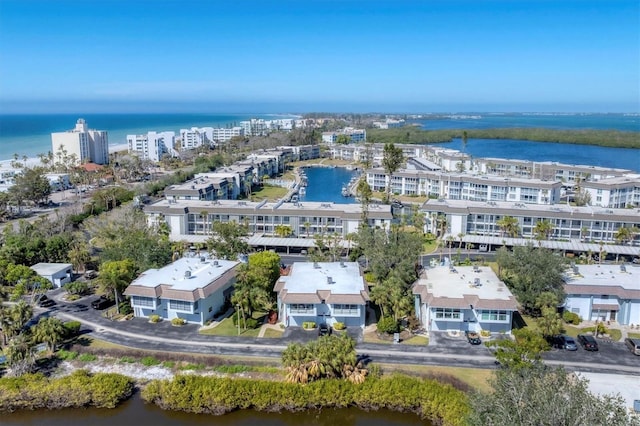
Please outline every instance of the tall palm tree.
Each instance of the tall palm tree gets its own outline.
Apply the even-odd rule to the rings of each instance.
[[[49,351],[54,352],[57,345],[63,338],[65,333],[65,328],[63,324],[59,319],[52,317],[47,317],[45,318],[41,318],[33,329],[33,338],[38,342],[46,344]]]
[[[537,240],[541,241],[542,240],[548,240],[550,236],[554,229],[553,225],[550,221],[546,220],[542,220],[537,222],[533,230],[535,236]]]
[[[311,225],[307,220],[303,225],[305,229],[306,235],[308,238],[309,236],[309,232]]]
[[[501,237],[506,235],[513,238],[517,237],[519,235],[520,231],[518,220],[517,218],[510,216],[504,216],[495,223],[500,228],[501,232]]]
[[[81,272],[85,272],[86,264],[91,260],[91,256],[88,248],[84,242],[79,241],[74,243],[68,253],[68,257],[73,266],[76,271]]]

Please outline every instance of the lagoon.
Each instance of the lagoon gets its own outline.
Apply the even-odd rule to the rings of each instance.
[[[180,425],[209,426],[251,426],[255,425],[272,426],[304,425],[315,426],[430,426],[429,422],[412,413],[401,413],[385,410],[368,412],[353,408],[316,410],[293,413],[286,412],[278,413],[269,413],[246,410],[233,412],[222,416],[166,411],[154,405],[144,403],[138,393],[115,409],[75,409],[24,411],[10,413],[3,413],[2,426],[81,426],[143,425],[166,426]]]
[[[303,169],[308,179],[308,185],[306,189],[306,193],[300,197],[300,201],[328,202],[329,203],[343,204],[356,203],[355,197],[342,197],[341,190],[344,185],[348,184],[351,178],[357,173],[344,167],[307,167]]]

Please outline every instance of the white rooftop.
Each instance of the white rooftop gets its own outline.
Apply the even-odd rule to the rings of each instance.
[[[283,289],[285,289],[290,293],[315,293],[319,290],[330,290],[332,294],[355,294],[359,295],[361,291],[366,289],[364,280],[361,274],[360,265],[356,262],[296,262],[291,265],[291,270],[288,276],[283,276],[279,279],[285,282]],[[329,276],[332,280],[329,284]]]
[[[426,284],[429,292],[436,298],[463,298],[464,295],[477,295],[480,299],[491,300],[509,300],[512,295],[510,291],[502,281],[501,282],[491,268],[487,266],[456,266],[452,268],[448,266],[435,266],[437,267],[425,269],[426,277],[420,278],[420,284]],[[477,281],[482,285],[475,285]]]
[[[571,269],[566,276],[566,282],[571,285],[592,286],[610,286],[621,287],[627,290],[640,290],[640,266],[636,266],[628,264],[622,265],[603,264],[603,265],[598,264],[596,265],[576,265],[577,273],[575,275]]]
[[[153,288],[163,284],[172,286],[172,290],[177,290],[192,291],[206,286],[217,279],[240,263],[236,261],[213,259],[207,256],[201,257],[184,257],[160,269],[150,269],[141,274],[131,285],[135,285]]]
[[[33,270],[40,276],[51,276],[59,272],[67,269],[72,268],[72,264],[66,263],[39,263],[29,267]]]

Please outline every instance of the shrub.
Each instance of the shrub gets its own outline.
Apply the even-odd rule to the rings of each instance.
[[[85,295],[89,293],[89,286],[86,282],[80,281],[74,281],[64,285],[64,289],[71,295]]]
[[[377,328],[378,332],[391,334],[395,333],[399,331],[399,322],[391,317],[382,317],[377,324]]]
[[[343,330],[347,327],[346,326],[343,322],[336,322],[333,324],[333,328],[336,330]]]
[[[119,313],[126,316],[133,313],[133,309],[128,301],[123,301],[118,305],[119,309]]]
[[[259,323],[257,319],[251,318],[247,318],[245,323],[247,328],[250,329],[254,329],[258,327]]]
[[[175,361],[164,361],[163,363],[162,361],[162,366],[166,368],[174,368],[175,366]]]
[[[418,318],[414,315],[409,315],[407,318],[407,327],[411,330],[415,330],[419,328],[420,326],[420,322]]]
[[[66,338],[70,338],[74,337],[78,335],[81,327],[81,323],[78,321],[68,321],[63,324],[65,328],[65,334]]]
[[[489,337],[491,336],[491,332],[488,330],[481,330],[480,333],[481,336],[484,337]]]
[[[81,298],[80,297],[80,296],[76,294],[69,294],[66,298],[67,301],[75,301]]]
[[[79,354],[78,353],[78,352],[63,350],[59,350],[56,355],[61,360],[73,360],[77,358]]]
[[[365,281],[369,283],[375,283],[376,281],[375,275],[371,272],[366,272],[364,275]]]
[[[566,323],[569,323],[574,325],[578,325],[581,323],[581,319],[579,315],[575,313],[568,311],[565,310],[562,315],[563,319]]]
[[[149,367],[150,366],[154,366],[160,364],[160,361],[155,358],[151,356],[146,356],[141,359],[141,363],[145,366]]]
[[[157,314],[153,314],[149,316],[149,321],[152,323],[156,323],[160,322],[162,318],[158,315]]]
[[[303,322],[302,326],[304,327],[302,328],[307,330],[316,328],[316,323],[314,322],[308,321],[310,322]]]
[[[119,361],[122,363],[135,363],[136,361],[137,360],[133,357],[127,356],[123,356],[125,357],[121,357]]]
[[[185,320],[182,318],[176,317],[171,320],[171,324],[175,326],[181,326],[186,324],[186,320]]]
[[[78,356],[78,360],[84,362],[91,362],[96,360],[97,358],[97,356],[92,354],[80,354],[82,355]]]

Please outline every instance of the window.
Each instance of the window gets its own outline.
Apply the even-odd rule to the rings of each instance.
[[[132,296],[131,298],[132,304],[133,306],[142,307],[155,308],[155,301],[154,299],[150,297],[136,296]]]
[[[505,311],[491,310],[492,311],[487,310],[485,311],[481,311],[480,314],[480,319],[484,321],[506,321],[507,319],[507,312]]]
[[[359,310],[357,305],[351,304],[334,304],[333,307],[333,314],[336,315],[357,315],[359,314]]]
[[[291,304],[290,307],[290,313],[293,314],[315,314],[314,304]]]
[[[169,308],[172,310],[190,312],[192,312],[192,307],[193,309],[192,303],[186,301],[174,300],[169,300]]]
[[[460,309],[440,308],[436,308],[435,311],[435,315],[436,319],[455,319],[459,320],[461,317],[460,313]]]

